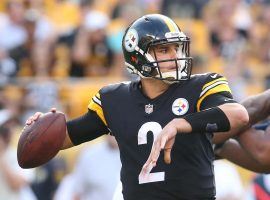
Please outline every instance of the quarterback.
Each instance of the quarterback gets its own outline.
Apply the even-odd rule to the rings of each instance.
[[[121,181],[123,185],[122,193],[125,200],[139,200],[215,199],[215,189],[213,167],[213,161],[215,157],[212,142],[213,136],[222,132],[234,131],[238,132],[248,125],[249,119],[247,111],[243,106],[234,101],[226,78],[216,73],[211,73],[191,75],[192,63],[192,57],[190,57],[190,40],[171,18],[157,14],[150,14],[136,20],[127,28],[122,41],[122,46],[125,59],[125,65],[130,72],[139,75],[139,80],[106,86],[99,91],[90,101],[87,113],[73,120],[67,122],[67,133],[63,149],[89,141],[106,134],[112,134],[116,139],[119,146],[122,165],[121,174]],[[153,145],[157,146],[158,140],[159,146],[170,152],[173,162],[169,165],[161,157],[151,161],[147,168],[143,167],[149,156]],[[39,117],[41,113],[37,113],[26,122],[30,124]],[[159,148],[156,154],[163,153]]]

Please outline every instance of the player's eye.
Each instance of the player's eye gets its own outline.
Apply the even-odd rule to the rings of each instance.
[[[165,54],[168,52],[168,49],[166,48],[161,48],[157,51],[160,53]]]

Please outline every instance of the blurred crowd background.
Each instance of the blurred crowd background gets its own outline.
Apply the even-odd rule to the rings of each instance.
[[[239,101],[248,96],[262,91],[270,87],[270,0],[264,0],[0,0],[0,147],[0,199],[64,199],[74,199],[108,200],[112,195],[112,190],[117,184],[109,181],[120,178],[117,176],[120,166],[117,151],[111,138],[104,138],[61,153],[49,163],[34,170],[21,170],[16,163],[16,148],[18,137],[26,119],[37,111],[47,112],[52,106],[66,113],[68,119],[78,116],[86,111],[89,100],[101,87],[110,83],[134,79],[125,70],[121,47],[121,41],[125,28],[135,19],[146,13],[159,13],[167,15],[173,18],[184,32],[191,38],[191,53],[194,58],[193,73],[203,73],[209,71],[220,73],[227,77],[235,97]],[[252,199],[257,190],[253,183],[268,176],[255,174],[220,160],[217,166],[219,182],[217,179],[218,199]],[[268,200],[270,192],[270,179],[268,187]],[[108,195],[102,197],[98,194]]]

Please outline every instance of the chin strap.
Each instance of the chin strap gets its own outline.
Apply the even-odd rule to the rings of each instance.
[[[177,78],[177,72],[175,71],[173,71],[161,73],[163,80],[164,78],[166,82],[167,81],[174,83],[177,82],[183,78],[183,77],[187,76],[186,72],[182,71],[184,72],[180,72],[180,69],[178,72],[178,81]],[[156,77],[159,78],[160,78],[158,74]]]
[[[177,77],[177,72],[175,71],[169,71],[171,72],[167,72],[161,73],[162,77],[163,78],[168,79],[172,79],[170,78],[176,79]],[[178,77],[181,78],[181,74],[182,73],[178,72]]]

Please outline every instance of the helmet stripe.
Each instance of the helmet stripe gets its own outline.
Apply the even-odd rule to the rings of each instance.
[[[168,27],[171,33],[172,32],[177,32],[178,30],[178,28],[176,24],[169,18],[165,16],[160,15],[162,16],[161,17],[164,21]]]

